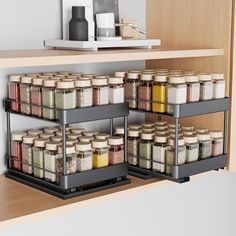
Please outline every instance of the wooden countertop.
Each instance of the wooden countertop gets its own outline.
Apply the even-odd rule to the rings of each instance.
[[[59,207],[91,199],[113,193],[130,189],[146,185],[160,181],[160,180],[156,178],[147,180],[144,180],[129,176],[129,179],[131,179],[131,184],[125,185],[118,187],[86,195],[78,197],[68,200],[62,200],[50,195],[27,186],[9,179],[4,176],[0,176],[0,222],[16,218],[35,213]]]

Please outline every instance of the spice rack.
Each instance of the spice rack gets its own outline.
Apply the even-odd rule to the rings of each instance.
[[[160,103],[173,106],[173,114],[161,113],[157,113],[145,111],[141,111],[136,109],[130,109],[130,111],[137,112],[141,112],[147,114],[154,114],[160,117],[168,116],[169,117],[173,117],[175,120],[175,127],[179,127],[180,119],[187,117],[199,116],[207,114],[223,112],[224,114],[224,146],[223,151],[224,155],[203,160],[187,164],[182,165],[178,165],[178,151],[175,152],[174,165],[170,165],[152,160],[147,160],[153,162],[172,167],[172,174],[171,176],[161,173],[160,173],[130,165],[129,168],[131,175],[145,179],[154,177],[158,177],[164,179],[168,179],[177,182],[181,183],[186,182],[190,180],[190,176],[197,174],[203,173],[208,171],[221,169],[227,167],[227,118],[229,107],[229,99],[227,98],[222,99],[190,103],[178,105],[173,104]],[[178,139],[179,141],[178,132],[178,128],[175,131],[175,150],[178,150]],[[159,103],[161,102],[157,102],[147,101],[153,103]],[[134,157],[138,159],[144,159],[139,157]]]
[[[13,114],[31,118],[45,120],[45,119],[13,112],[10,108],[12,100],[7,99],[4,101],[7,120],[7,130],[8,152],[6,157],[6,161],[8,169],[6,176],[9,178],[25,184],[61,198],[66,199],[114,187],[130,183],[130,180],[126,178],[128,174],[127,151],[127,132],[125,132],[125,161],[124,163],[98,169],[67,175],[66,170],[66,128],[68,125],[86,122],[110,119],[110,134],[113,135],[113,119],[123,117],[125,130],[127,130],[129,110],[126,103],[101,106],[86,108],[67,110],[52,109],[59,113],[58,120],[46,120],[61,125],[62,131],[63,161],[63,174],[60,175],[60,184],[58,185],[48,182],[12,169],[11,164],[12,159],[11,154],[11,114]],[[29,105],[33,107],[37,105]]]

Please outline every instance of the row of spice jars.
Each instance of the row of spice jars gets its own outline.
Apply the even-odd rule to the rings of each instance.
[[[166,113],[173,114],[173,107],[169,104],[181,104],[225,98],[225,83],[224,74],[219,73],[211,74],[191,72],[183,72],[179,70],[174,70],[170,71],[166,69],[162,69],[158,70],[131,71],[127,72],[116,72],[114,76],[121,76],[125,78],[125,99],[129,104],[129,108],[162,113]]]
[[[71,76],[63,79],[59,76],[54,77],[50,77],[45,76],[35,77],[23,75],[10,75],[9,88],[9,98],[17,102],[11,102],[11,108],[13,111],[20,112],[23,114],[31,115],[48,119],[53,120],[57,118],[57,114],[55,109],[71,109],[80,108],[103,105],[112,104],[124,103],[124,85],[123,78],[119,77],[98,76],[91,79],[91,77],[79,77]]]

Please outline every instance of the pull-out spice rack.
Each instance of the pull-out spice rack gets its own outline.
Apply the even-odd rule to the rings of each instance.
[[[46,170],[46,171],[59,176],[60,180],[59,184],[54,184],[24,173],[14,170],[11,166],[12,162],[11,147],[11,114],[14,114],[37,119],[45,120],[46,119],[26,115],[14,112],[10,109],[12,100],[6,99],[5,102],[5,108],[7,119],[7,132],[8,150],[6,158],[6,161],[8,169],[6,176],[9,178],[25,184],[61,198],[66,199],[102,190],[130,183],[130,179],[127,179],[128,172],[127,153],[127,132],[125,132],[125,147],[124,152],[125,162],[123,163],[106,167],[83,172],[79,172],[75,174],[67,175],[66,170],[66,128],[68,125],[87,122],[110,119],[110,134],[113,135],[113,119],[123,117],[125,130],[127,131],[129,110],[126,103],[85,108],[69,110],[59,110],[55,109],[59,114],[58,120],[46,120],[47,121],[61,125],[62,131],[63,161],[62,175]]]
[[[203,173],[208,171],[222,169],[227,166],[227,118],[229,107],[229,98],[222,99],[197,102],[178,105],[172,104],[164,104],[173,106],[173,114],[161,113],[157,113],[145,111],[141,111],[136,109],[130,109],[130,111],[137,112],[141,112],[147,114],[154,114],[160,117],[164,117],[166,116],[175,118],[175,127],[179,127],[180,119],[188,117],[199,116],[214,113],[224,112],[224,141],[223,156],[213,157],[195,162],[182,165],[178,165],[178,144],[179,138],[178,133],[178,129],[175,129],[175,150],[174,165],[170,165],[152,160],[147,160],[153,163],[154,162],[167,166],[170,166],[172,169],[172,174],[171,176],[164,173],[155,172],[151,170],[144,169],[136,166],[129,165],[130,174],[134,176],[139,177],[145,179],[156,177],[167,179],[177,182],[182,183],[190,180],[190,176],[197,174]],[[149,101],[147,102],[154,103],[159,103],[161,102]],[[144,158],[138,157],[134,157],[138,159],[142,159]],[[132,100],[138,100],[137,98]]]

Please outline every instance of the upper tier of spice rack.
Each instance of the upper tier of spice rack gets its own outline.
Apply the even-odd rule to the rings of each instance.
[[[145,60],[166,59],[189,58],[223,56],[224,54],[224,49],[139,49],[113,50],[89,51],[78,51],[46,49],[37,49],[35,50],[14,50],[8,51],[6,50],[0,51],[0,68],[9,68],[26,67],[41,66],[66,65],[79,64],[94,63],[109,62],[130,61]]]

